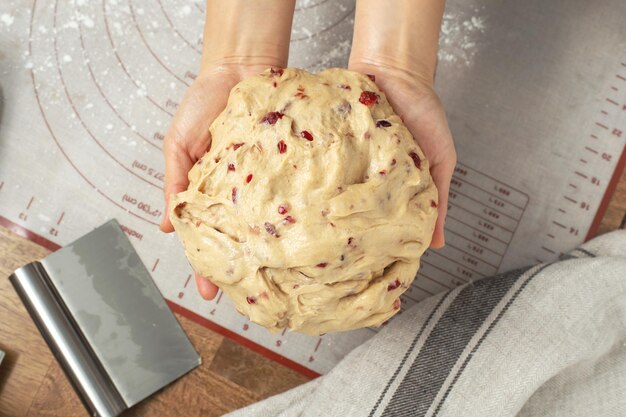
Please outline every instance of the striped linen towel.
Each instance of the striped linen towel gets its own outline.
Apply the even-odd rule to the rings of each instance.
[[[626,416],[626,231],[617,231],[592,240],[554,262],[516,270],[468,284],[425,300],[404,313],[371,339],[351,352],[328,374],[296,388],[229,414],[230,417],[285,416],[436,416],[440,417],[533,416]]]

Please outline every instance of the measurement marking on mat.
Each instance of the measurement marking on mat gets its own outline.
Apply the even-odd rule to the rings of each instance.
[[[472,244],[476,246],[500,256],[504,256],[504,254],[498,252],[472,240],[471,239],[456,232],[452,230],[447,230],[447,232],[454,234],[468,241]]]
[[[577,175],[583,178],[588,179],[588,176],[578,171],[575,171],[576,175]],[[586,164],[586,161],[585,162]]]
[[[555,236],[551,234],[547,234],[547,236],[553,239],[555,238]]]
[[[553,225],[554,224],[564,229],[566,228],[566,226],[562,224],[555,221],[553,221]]]
[[[0,189],[1,191],[4,185],[4,181],[3,181],[1,182],[0,183]]]
[[[57,222],[56,223],[57,225],[61,225],[60,224],[64,217],[65,213],[66,212],[62,212]]]
[[[617,74],[616,76],[617,78],[622,80],[625,81],[626,81],[626,77],[620,76],[622,75]]]
[[[599,139],[598,138],[596,135],[592,134],[590,136],[595,139]]]
[[[575,189],[579,188],[575,185],[571,183],[569,183],[569,187],[570,186]]]
[[[552,254],[555,254],[556,252],[550,249],[545,247],[546,246],[541,246],[542,249]]]
[[[446,243],[446,245],[463,253],[471,257],[475,257],[476,256],[462,249],[457,246],[453,245],[450,243]],[[499,267],[483,259],[481,259],[479,260],[487,265],[488,265],[497,269]]]
[[[220,304],[219,303],[222,297],[223,293],[221,290],[216,301],[216,304]]]
[[[594,149],[587,146],[584,148],[590,152],[595,153],[593,154],[598,154],[598,151]]]
[[[422,272],[421,275],[425,278],[439,286],[450,289],[451,287],[431,278]],[[452,277],[456,278],[455,276]],[[422,289],[419,287],[418,287],[418,288]],[[444,272],[446,272],[445,270]],[[452,275],[451,273],[450,275]]]
[[[615,101],[609,98],[606,98],[606,101],[617,106],[619,106],[619,104]]]
[[[151,272],[154,272],[157,267],[158,263],[159,265],[160,258],[157,258],[151,270]]]
[[[430,295],[434,295],[434,293],[425,289],[422,287],[416,284],[413,284],[416,288]],[[420,274],[424,276],[424,274],[422,273]]]
[[[448,271],[438,267],[433,264],[428,262],[422,259],[422,263],[429,265],[431,267],[451,276],[456,279],[458,279],[464,281],[463,279]],[[434,282],[439,285],[446,287],[446,285],[438,281],[431,278],[422,272],[422,275],[426,278]]]
[[[579,161],[586,164],[587,162],[587,161],[581,158],[580,160],[579,158]]]
[[[618,88],[614,87],[616,86],[611,86],[611,89],[615,91],[619,91]]]
[[[601,109],[601,113],[605,115],[609,115],[608,114],[606,111],[602,110]]]
[[[449,218],[474,230],[479,233],[484,235],[492,239],[500,242],[506,245],[511,242],[507,242],[496,237],[490,234],[485,232],[484,230],[480,229],[477,228],[452,216],[449,216]],[[441,256],[443,256],[438,253],[437,254]]]
[[[400,296],[406,298],[412,301],[418,303],[416,302],[420,302],[415,298],[411,297],[407,294],[407,291]]]
[[[281,331],[281,336],[284,336],[287,330],[287,328],[284,328],[282,332]]]
[[[30,209],[31,206],[34,200],[34,196],[33,198],[32,196],[26,208],[26,210]]]
[[[567,196],[564,196],[565,199],[575,204],[579,203],[575,200]]]
[[[488,207],[487,208],[498,214],[509,218],[515,221],[519,221],[520,219],[513,217],[502,212],[494,208]],[[476,202],[480,204],[484,204],[479,200],[472,197],[457,190],[453,191],[455,193]],[[509,203],[513,206],[515,206],[513,204]]]
[[[322,338],[320,338],[317,343],[315,347],[314,351],[315,353],[318,349],[322,341]]]
[[[442,254],[437,252],[433,252],[433,254],[437,254],[436,255],[456,264],[461,267],[470,271],[484,276],[485,275],[473,269],[468,266],[457,261]],[[465,257],[462,258],[465,259]]]
[[[192,274],[189,274],[186,280],[183,288],[186,288],[192,276]]]
[[[558,211],[563,213],[567,213],[566,212],[564,209],[560,208],[559,207]]]
[[[600,127],[604,129],[608,130],[608,127],[605,125],[601,123],[597,122],[595,124]]]

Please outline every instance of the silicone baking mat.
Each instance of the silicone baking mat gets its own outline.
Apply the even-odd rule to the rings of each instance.
[[[113,217],[118,218],[172,308],[306,374],[325,373],[350,350],[376,333],[377,328],[313,337],[285,332],[273,335],[239,315],[221,293],[211,302],[201,300],[196,292],[189,267],[177,238],[156,230],[162,211],[163,163],[160,150],[167,126],[186,87],[193,81],[200,57],[203,10],[202,1],[168,0],[4,0],[0,6],[0,79],[2,99],[0,126],[0,218],[3,224],[53,248],[71,241]],[[626,130],[626,29],[621,18],[626,15],[626,3],[620,0],[595,1],[592,9],[585,1],[449,1],[443,24],[437,83],[458,146],[459,162],[452,185],[446,249],[427,252],[413,287],[403,297],[403,309],[432,294],[513,267],[550,260],[584,240],[596,228],[618,174],[623,167]],[[332,66],[345,66],[350,48],[354,1],[311,0],[298,2],[293,28],[290,64],[313,71]]]

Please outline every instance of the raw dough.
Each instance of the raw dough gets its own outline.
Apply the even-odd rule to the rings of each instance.
[[[189,189],[173,197],[170,216],[195,271],[209,278],[231,298],[239,312],[271,330],[290,329],[312,335],[380,325],[400,309],[400,295],[409,288],[418,269],[420,257],[430,243],[437,212],[437,192],[430,176],[428,162],[399,117],[393,111],[383,94],[367,76],[341,69],[330,69],[315,75],[302,70],[290,68],[271,70],[240,82],[231,92],[226,108],[211,126],[213,147],[189,172]]]

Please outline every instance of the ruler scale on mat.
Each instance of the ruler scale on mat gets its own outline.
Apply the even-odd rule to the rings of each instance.
[[[167,126],[187,86],[193,82],[200,57],[204,2],[176,0],[68,1],[53,0],[7,0],[0,5],[0,83],[3,100],[0,112],[0,223],[51,247],[68,243],[110,218],[117,217],[172,308],[306,374],[326,373],[344,354],[376,333],[376,328],[314,338],[287,332],[273,335],[237,314],[225,296],[206,303],[197,295],[188,264],[175,235],[166,236],[156,230],[162,214],[163,163],[160,149]],[[626,118],[626,5],[622,0],[582,1],[553,0],[464,2],[449,0],[443,24],[437,86],[448,113],[460,160],[451,186],[446,249],[426,252],[417,281],[404,297],[403,309],[431,294],[507,269],[553,259],[594,233],[615,181],[625,164]],[[355,2],[313,0],[298,2],[291,45],[291,65],[314,70],[347,63]]]

